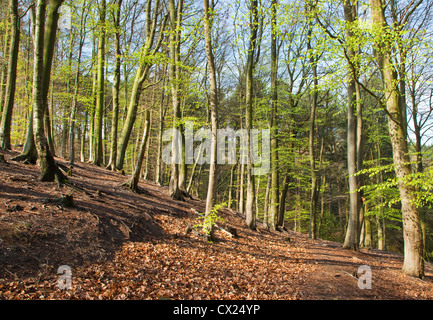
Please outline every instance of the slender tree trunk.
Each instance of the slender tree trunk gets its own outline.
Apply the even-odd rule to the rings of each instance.
[[[347,79],[348,111],[347,121],[348,125],[347,134],[347,154],[349,181],[349,217],[345,240],[343,247],[347,249],[355,250],[355,251],[359,250],[359,228],[360,224],[359,219],[359,209],[360,207],[358,191],[358,179],[355,175],[357,171],[357,119],[355,113],[358,98],[356,94],[355,71],[349,68]],[[347,25],[346,32],[346,42],[348,43],[347,54],[349,60],[347,64],[352,65],[355,57],[355,51],[352,44],[352,40],[354,36],[353,29],[353,24],[357,17],[356,6],[351,3],[351,0],[346,0],[344,4],[344,12]]]
[[[283,186],[279,199],[280,199],[278,217],[277,222],[277,226],[281,227],[282,226],[284,225],[284,218],[286,206],[286,202],[287,196],[289,189],[289,180],[290,182],[289,170],[287,170],[286,174],[285,174],[283,182]]]
[[[396,72],[392,60],[393,49],[389,40],[391,30],[387,24],[384,13],[384,4],[382,0],[370,0],[372,20],[375,25],[380,27],[380,38],[376,35],[376,46],[380,48],[376,52],[383,78],[386,101],[386,107],[388,114],[388,121],[389,131],[393,152],[393,159],[401,201],[403,227],[404,253],[403,272],[408,275],[420,278],[424,276],[423,244],[419,213],[419,210],[413,200],[415,193],[414,187],[405,182],[412,173],[405,131],[404,117],[402,113],[400,101],[400,93],[397,85]]]
[[[309,140],[309,148],[310,166],[311,182],[310,205],[310,218],[309,237],[312,239],[316,239],[316,221],[317,199],[318,201],[317,192],[317,181],[318,181],[316,169],[316,163],[314,145],[316,109],[317,109],[318,95],[317,61],[311,45],[312,29],[312,21],[310,21],[308,33],[307,48],[310,55],[310,61],[313,74],[313,88],[310,115]],[[309,7],[308,10],[312,10]]]
[[[143,90],[143,84],[149,75],[149,71],[151,66],[150,62],[146,61],[146,56],[155,54],[161,44],[161,40],[154,47],[154,40],[157,27],[159,4],[159,0],[156,0],[154,4],[153,17],[152,14],[152,0],[147,0],[146,11],[146,36],[145,43],[141,49],[140,56],[140,63],[138,67],[130,96],[129,104],[126,115],[123,127],[119,138],[116,165],[117,170],[122,170],[123,168],[126,152],[128,144],[131,134],[137,115],[138,106],[141,94]],[[162,39],[161,34],[159,40]]]
[[[89,138],[89,157],[88,162],[93,164],[95,157],[95,117],[96,105],[97,83],[97,72],[95,67],[93,67],[92,74],[92,102],[90,111],[90,115]],[[96,59],[97,54],[96,43],[94,38],[93,43],[92,60]]]
[[[233,164],[230,173],[230,182],[228,192],[228,206],[227,204],[228,209],[234,208],[233,207],[233,200],[234,202],[233,195],[233,191],[235,174],[235,170],[237,166],[237,164]]]
[[[236,200],[237,205],[236,207],[238,212],[243,213],[244,213],[244,204],[243,206],[244,200],[244,190],[243,192],[244,177],[243,170],[244,166],[240,161],[238,164],[237,177],[237,181]]]
[[[385,222],[383,201],[384,202],[383,198],[380,194],[379,199],[379,213],[376,217],[377,233],[377,248],[380,250],[386,250],[385,231],[386,226]],[[381,166],[381,150],[380,141],[377,141],[377,161],[376,166]],[[381,171],[377,176],[376,179],[376,184],[380,184],[383,183],[383,175]],[[373,156],[372,154],[372,158],[373,160]],[[379,125],[379,123],[376,124]]]
[[[113,101],[112,121],[111,132],[111,140],[110,159],[107,168],[111,170],[115,170],[116,166],[115,167],[117,156],[118,128],[119,103],[120,83],[121,60],[121,56],[120,31],[120,24],[122,0],[117,0],[115,3],[116,6],[115,11],[113,18],[115,30],[114,38],[115,46],[115,54],[114,73],[114,77],[112,89]]]
[[[277,133],[278,125],[276,120],[278,112],[277,106],[278,102],[278,92],[277,85],[278,63],[277,40],[277,12],[278,0],[272,0],[271,7],[271,29],[272,27],[271,35],[272,39],[271,40],[271,125],[270,123],[271,131],[271,183],[270,196],[269,219],[269,226],[273,231],[278,223],[276,221],[279,211],[279,174],[277,164],[278,166],[278,144]]]
[[[364,205],[364,221],[365,235],[364,246],[367,248],[371,248],[372,244],[371,222],[371,219],[369,215],[368,214],[368,205],[366,202]]]
[[[125,184],[128,188],[135,192],[139,192],[138,183],[140,178],[143,161],[149,136],[150,128],[150,111],[146,109],[145,113],[143,134],[139,149],[135,168],[131,177]]]
[[[33,128],[33,104],[30,104],[30,99],[32,94],[28,94],[28,104],[31,105],[31,109],[29,113],[28,120],[26,138],[23,149],[20,155],[17,156],[11,159],[14,161],[21,161],[30,163],[35,164],[37,160],[37,153],[34,139]],[[36,11],[34,7],[32,7],[31,12],[31,18],[29,23],[30,27],[29,26],[29,31],[34,35],[35,18],[35,13]],[[30,61],[30,51],[27,56]],[[33,37],[34,42],[34,36]],[[29,42],[30,45],[30,39]],[[27,82],[27,76],[26,79]]]
[[[101,0],[99,10],[99,25],[98,44],[97,67],[96,107],[95,112],[95,155],[94,164],[98,165],[102,165],[104,161],[103,146],[103,116],[105,104],[105,89],[105,51],[106,29],[106,0]]]
[[[0,119],[1,121],[1,116],[3,112],[4,104],[5,92],[7,81],[7,71],[8,65],[7,63],[4,67],[3,65],[0,75]],[[3,56],[6,62],[7,58],[8,60],[8,56],[9,40],[10,36],[9,34],[10,30],[11,29],[6,27],[5,36],[4,34],[3,51]]]
[[[263,214],[263,218],[262,225],[265,230],[270,230],[269,221],[269,197],[271,185],[271,174],[268,174],[266,178],[267,184],[266,182],[266,187],[264,203]]]
[[[81,162],[85,162],[85,146],[87,130],[88,116],[88,112],[86,109],[85,113],[84,122],[82,125],[82,129],[81,130],[82,132],[81,137],[80,156],[80,160]]]
[[[212,12],[215,8],[209,8],[209,0],[203,0],[204,24],[205,43],[209,82],[209,97],[211,117],[211,130],[212,134],[211,145],[211,152],[209,174],[208,188],[206,202],[206,208],[205,215],[210,216],[215,201],[216,185],[217,157],[217,143],[218,121],[218,100],[217,89],[216,72],[214,54],[212,43],[212,38],[211,34],[213,21]],[[208,235],[208,240],[212,241],[214,237],[212,225],[206,227],[206,231]]]
[[[165,106],[165,97],[166,77],[166,66],[163,70],[163,75],[164,79],[161,94],[160,100],[159,117],[158,141],[157,163],[156,168],[156,175],[155,182],[161,186],[163,185],[162,164],[162,150],[163,138],[164,122],[166,109]],[[189,192],[189,186],[186,191]]]
[[[251,157],[252,144],[251,141],[251,132],[253,125],[253,75],[255,67],[255,63],[254,54],[257,46],[258,20],[258,0],[251,0],[250,3],[251,16],[252,24],[250,28],[251,32],[249,40],[249,44],[247,57],[246,74],[246,90],[245,99],[246,105],[246,120],[247,142],[248,161],[247,166],[247,194],[245,208],[246,224],[250,229],[255,230],[256,228],[256,215],[254,211],[255,195],[255,178],[253,174],[253,165]]]
[[[17,66],[19,49],[20,31],[20,19],[18,11],[18,0],[9,0],[9,7],[11,23],[11,33],[10,48],[8,66],[5,97],[1,120],[0,131],[0,148],[11,150],[11,133],[12,115],[15,98],[16,81],[17,73]]]
[[[79,87],[79,83],[81,68],[81,64],[82,50],[84,43],[85,38],[84,33],[84,27],[86,22],[85,15],[85,11],[83,7],[82,11],[80,27],[79,44],[78,54],[77,61],[77,68],[75,77],[74,90],[73,94],[71,111],[69,127],[69,163],[72,165],[75,161],[75,121],[77,109],[77,102]]]

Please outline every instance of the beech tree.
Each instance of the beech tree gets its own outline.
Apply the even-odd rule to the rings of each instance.
[[[6,81],[6,90],[1,119],[0,128],[0,148],[11,150],[11,140],[10,136],[11,132],[11,127],[12,115],[15,98],[16,81],[20,34],[20,19],[18,11],[18,0],[9,0],[9,6],[11,26],[11,35],[8,66]]]
[[[257,0],[250,0],[250,35],[248,45],[247,59],[245,73],[245,85],[246,89],[245,94],[245,104],[246,108],[245,119],[245,128],[247,132],[247,140],[248,160],[246,173],[247,179],[246,206],[245,205],[246,224],[250,229],[255,230],[256,228],[256,216],[254,207],[255,199],[255,179],[253,173],[253,165],[250,152],[252,149],[251,137],[250,133],[253,127],[253,76],[256,63],[256,59],[255,55],[258,42],[259,16],[259,5]]]
[[[170,57],[169,72],[171,92],[173,116],[173,134],[171,160],[171,174],[169,188],[169,193],[172,198],[179,200],[183,198],[185,190],[182,189],[180,175],[180,163],[185,161],[182,156],[182,138],[179,134],[183,131],[181,121],[180,98],[179,85],[180,87],[180,51],[182,26],[183,0],[179,0],[176,4],[174,0],[169,0],[170,34],[170,41],[169,45],[170,51]]]
[[[401,96],[396,75],[396,69],[392,59],[392,54],[393,48],[389,39],[393,34],[386,21],[384,11],[384,5],[382,0],[370,0],[371,11],[377,60],[382,74],[384,86],[385,100],[385,104],[388,116],[389,130],[393,151],[393,158],[395,169],[401,200],[403,227],[404,245],[405,243],[403,270],[406,274],[417,277],[424,277],[424,269],[422,233],[420,222],[419,210],[413,200],[415,193],[414,187],[407,183],[412,172],[408,150],[405,126],[406,126],[405,120],[400,103]]]
[[[33,83],[33,125],[35,144],[38,157],[38,163],[41,170],[40,177],[41,181],[55,181],[60,184],[66,179],[55,162],[49,147],[44,127],[44,116],[47,105],[47,101],[48,87],[50,83],[51,69],[51,65],[53,57],[55,41],[57,32],[57,25],[59,17],[58,11],[64,0],[50,0],[48,6],[48,12],[46,0],[38,0],[36,4],[35,36],[34,39],[34,60]]]
[[[211,214],[215,199],[216,185],[217,154],[217,144],[218,122],[218,104],[217,85],[215,61],[211,35],[213,20],[213,12],[216,8],[209,8],[209,0],[203,0],[204,26],[204,30],[206,51],[207,63],[209,78],[209,88],[210,94],[209,94],[211,117],[212,138],[211,143],[211,151],[210,160],[209,179],[206,203],[206,210],[205,214],[208,216]],[[213,240],[213,230],[211,225],[208,231],[210,240]]]
[[[125,119],[122,130],[119,137],[116,164],[117,170],[122,170],[125,158],[126,151],[131,134],[137,115],[137,110],[141,94],[144,89],[143,85],[149,74],[150,69],[153,64],[153,58],[160,48],[163,38],[163,31],[166,19],[161,19],[162,11],[160,7],[159,0],[147,0],[146,5],[146,14],[145,41],[139,52],[138,65],[130,97]],[[159,24],[159,34],[157,40],[156,40],[158,29],[158,22]],[[152,8],[152,2],[153,4],[153,11]]]

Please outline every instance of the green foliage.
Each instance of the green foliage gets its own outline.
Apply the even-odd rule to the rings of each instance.
[[[368,184],[360,188],[359,191],[365,192],[365,196],[375,199],[381,198],[381,206],[391,207],[398,204],[401,200],[398,191],[398,187],[399,183],[413,187],[414,192],[411,196],[411,201],[419,208],[426,206],[431,207],[433,202],[433,167],[429,166],[422,172],[414,172],[399,181],[395,175],[391,175],[391,177],[381,182]],[[392,163],[387,165],[376,166],[359,171],[356,175],[365,175],[372,178],[380,174],[385,174],[394,172],[394,166]],[[417,162],[412,162],[411,165],[415,166]]]
[[[204,214],[199,214],[202,216],[196,219],[200,219],[204,220],[200,223],[193,226],[196,228],[200,228],[207,234],[205,235],[210,236],[213,229],[215,225],[219,222],[224,222],[224,219],[218,215],[218,211],[222,208],[227,206],[227,203],[221,203],[213,206],[210,213],[206,215]]]

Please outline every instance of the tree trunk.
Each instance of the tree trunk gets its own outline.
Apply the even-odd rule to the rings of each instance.
[[[278,125],[276,120],[278,112],[277,106],[278,102],[278,92],[277,85],[278,63],[277,40],[277,12],[278,0],[272,0],[271,7],[271,29],[272,27],[271,36],[271,92],[271,121],[270,125],[271,129],[271,186],[270,193],[269,222],[269,226],[271,230],[275,229],[277,223],[276,219],[279,211],[279,174],[277,164],[278,166],[278,144],[277,133]]]
[[[211,147],[211,157],[209,173],[209,178],[208,191],[206,203],[206,214],[210,214],[214,202],[216,181],[217,151],[217,140],[218,118],[218,100],[217,91],[216,72],[214,54],[212,43],[212,38],[211,33],[213,21],[212,13],[215,8],[209,8],[209,0],[203,0],[204,26],[205,43],[209,84],[209,96],[211,119],[211,130],[212,134]]]
[[[277,222],[277,226],[283,226],[284,222],[284,218],[286,206],[286,201],[289,188],[289,182],[290,180],[289,171],[288,169],[284,177],[283,184],[283,188],[282,188],[279,200],[280,201],[279,205],[279,209]]]
[[[215,201],[216,185],[217,157],[217,143],[218,121],[218,98],[217,91],[216,72],[214,54],[212,43],[212,38],[211,33],[213,21],[212,13],[215,8],[209,8],[209,0],[203,0],[204,24],[205,43],[209,82],[209,96],[211,116],[211,130],[212,134],[211,147],[211,152],[209,174],[208,188],[206,202],[206,208],[205,215],[210,216]],[[207,229],[208,239],[212,241],[214,237],[213,230],[213,226],[206,226]]]
[[[90,112],[89,138],[89,157],[88,161],[89,163],[93,163],[95,158],[95,147],[94,149],[95,141],[95,114],[96,108],[97,80],[97,74],[96,69],[97,68],[93,67],[92,74],[92,102]],[[96,59],[97,54],[96,43],[94,39],[93,41],[92,60],[95,61]]]
[[[254,211],[255,195],[255,178],[253,174],[253,165],[251,157],[252,144],[251,141],[251,133],[253,122],[253,75],[255,67],[255,63],[254,54],[257,46],[258,20],[258,0],[250,0],[250,5],[252,25],[250,26],[251,32],[249,40],[246,70],[246,95],[245,93],[246,112],[247,149],[248,159],[246,177],[247,175],[247,192],[245,208],[246,224],[252,230],[256,230],[256,215]]]
[[[376,46],[379,48],[376,52],[383,78],[386,101],[386,107],[388,115],[388,124],[393,152],[393,159],[396,176],[398,180],[398,185],[401,201],[402,218],[403,224],[404,252],[403,272],[408,275],[420,278],[424,276],[423,244],[422,237],[422,232],[420,224],[419,210],[413,201],[415,193],[414,187],[407,184],[406,181],[412,173],[405,131],[405,126],[400,103],[400,93],[397,85],[396,72],[392,60],[393,49],[389,40],[391,30],[387,24],[384,13],[384,4],[382,0],[370,0],[372,15],[372,20],[375,25],[380,27],[379,36],[375,36]]]
[[[228,192],[228,206],[227,204],[228,209],[231,209],[233,206],[232,202],[234,201],[233,196],[234,179],[235,175],[235,169],[237,166],[237,164],[233,164],[231,169],[230,172],[230,182]]]
[[[140,61],[132,88],[131,94],[124,124],[119,138],[116,165],[117,170],[122,170],[123,168],[126,152],[131,133],[136,119],[138,106],[141,94],[143,90],[143,84],[148,76],[151,65],[149,61],[146,61],[146,57],[155,54],[161,43],[159,40],[152,50],[155,36],[158,18],[159,0],[156,0],[154,5],[153,16],[151,8],[152,0],[147,0],[146,11],[146,36],[145,43],[140,51]],[[162,39],[160,35],[160,40]]]
[[[33,126],[35,142],[38,158],[38,163],[41,170],[39,179],[42,181],[56,181],[59,185],[66,179],[57,166],[49,148],[47,139],[44,128],[44,115],[45,111],[48,91],[48,87],[50,83],[51,67],[53,56],[57,30],[57,24],[59,17],[58,10],[64,0],[51,0],[48,9],[47,19],[45,24],[46,5],[45,0],[39,0],[37,3],[35,27],[34,67],[33,84]]]
[[[345,20],[347,24],[346,30],[347,54],[349,69],[347,80],[348,109],[347,118],[347,151],[349,190],[349,216],[345,239],[343,248],[359,251],[359,210],[358,179],[355,175],[357,171],[357,119],[355,115],[355,111],[358,101],[355,79],[356,75],[354,70],[351,68],[356,54],[352,42],[354,36],[352,24],[355,22],[357,17],[356,6],[351,3],[351,0],[346,0],[344,4],[344,10]]]
[[[6,65],[1,68],[0,79],[0,119],[1,121],[1,116],[3,112],[5,92],[7,80],[7,65]],[[3,57],[6,61],[8,57],[9,39],[10,38],[9,34],[10,28],[6,28],[4,36],[3,51]]]
[[[264,206],[263,223],[262,224],[264,229],[266,230],[270,230],[269,221],[269,195],[272,181],[271,174],[268,174],[267,177],[266,189],[265,193]]]
[[[143,134],[138,153],[136,164],[133,175],[131,177],[125,184],[128,188],[135,192],[139,192],[138,184],[140,177],[143,162],[150,131],[150,111],[146,109],[145,113]]]
[[[314,146],[315,124],[316,113],[318,97],[318,92],[317,63],[316,56],[313,51],[311,44],[312,30],[312,20],[309,24],[307,47],[310,57],[310,61],[312,69],[313,77],[313,89],[310,113],[309,142],[309,150],[310,166],[311,182],[310,205],[310,216],[309,237],[312,239],[316,239],[316,214],[318,198],[317,193],[317,184],[318,178],[317,178],[315,153]],[[308,10],[312,10],[309,7]]]
[[[163,83],[161,92],[159,112],[159,117],[158,140],[158,147],[157,158],[156,173],[155,182],[161,186],[163,185],[163,181],[162,166],[163,163],[162,158],[162,150],[163,138],[164,122],[166,110],[165,103],[165,97],[166,79],[167,79],[166,75],[167,71],[166,66],[164,66],[162,75],[163,79]]]
[[[169,186],[169,193],[172,198],[178,200],[182,200],[183,198],[182,190],[180,189],[179,170],[180,172],[179,164],[182,160],[182,150],[180,132],[182,132],[180,102],[179,91],[180,71],[178,66],[180,55],[180,44],[181,20],[183,8],[183,0],[179,0],[176,7],[174,0],[169,0],[170,28],[170,60],[169,73],[171,84],[171,88],[173,112],[173,135],[171,161],[171,174]]]
[[[99,26],[98,43],[97,66],[97,76],[96,97],[95,120],[95,142],[94,149],[95,154],[94,165],[103,165],[104,160],[103,145],[103,118],[105,103],[105,89],[105,51],[106,29],[106,0],[101,0],[99,10]]]
[[[80,152],[80,160],[81,162],[85,162],[85,146],[87,130],[88,116],[88,112],[86,109],[85,114],[84,123],[82,124],[82,128]]]
[[[366,202],[364,205],[364,225],[365,233],[364,246],[367,248],[371,248],[372,246],[372,242],[371,223],[371,219],[369,215],[368,214],[368,206]]]
[[[10,0],[9,5],[11,24],[11,33],[10,48],[8,66],[4,104],[2,112],[0,131],[0,148],[11,150],[11,131],[12,115],[15,98],[16,81],[20,34],[20,19],[18,11],[18,0]]]
[[[81,64],[82,50],[84,43],[85,37],[83,28],[84,28],[86,22],[85,15],[85,11],[83,7],[82,10],[81,21],[80,26],[79,45],[77,61],[77,68],[75,77],[74,90],[73,94],[71,111],[69,127],[69,163],[72,165],[75,161],[75,122],[77,106],[77,99],[78,95],[80,74],[81,70],[80,71]]]
[[[120,24],[122,0],[117,0],[115,4],[116,5],[115,12],[113,16],[115,31],[114,37],[115,53],[114,73],[114,77],[112,89],[113,101],[112,121],[111,132],[111,141],[110,158],[109,163],[106,167],[110,170],[115,170],[116,168],[118,133],[118,126],[119,104],[120,82],[121,60],[121,56],[120,31]]]
[[[51,83],[50,97],[48,106],[46,108],[44,116],[44,125],[47,137],[49,147],[51,151],[53,156],[55,156],[55,147],[53,135],[53,124],[52,113],[54,101],[54,87]]]

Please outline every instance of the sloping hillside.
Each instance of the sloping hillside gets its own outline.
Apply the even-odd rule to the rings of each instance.
[[[205,238],[194,232],[187,232],[187,227],[199,224],[201,220],[197,212],[204,212],[204,201],[190,199],[183,202],[174,201],[167,196],[167,190],[150,182],[141,182],[142,193],[136,194],[120,186],[128,177],[89,164],[79,163],[73,167],[71,181],[77,188],[38,182],[38,167],[10,161],[12,153],[2,152],[8,164],[0,164],[0,298],[7,299],[271,299],[433,299],[433,267],[428,263],[424,281],[408,277],[401,273],[402,256],[375,250],[348,251],[341,248],[341,244],[320,240],[312,241],[302,234],[289,231],[271,232],[260,229],[254,232],[245,228],[243,218],[235,212],[220,209],[219,214],[224,220],[219,226],[236,228],[237,238],[221,230],[216,231],[218,242],[209,244]],[[357,270],[362,265],[370,266],[372,273],[372,287],[363,290],[358,287]],[[72,283],[69,289],[59,290],[57,268],[63,265],[70,266]],[[73,207],[62,201],[67,194],[73,195]],[[61,159],[56,159],[60,163],[67,164]]]

